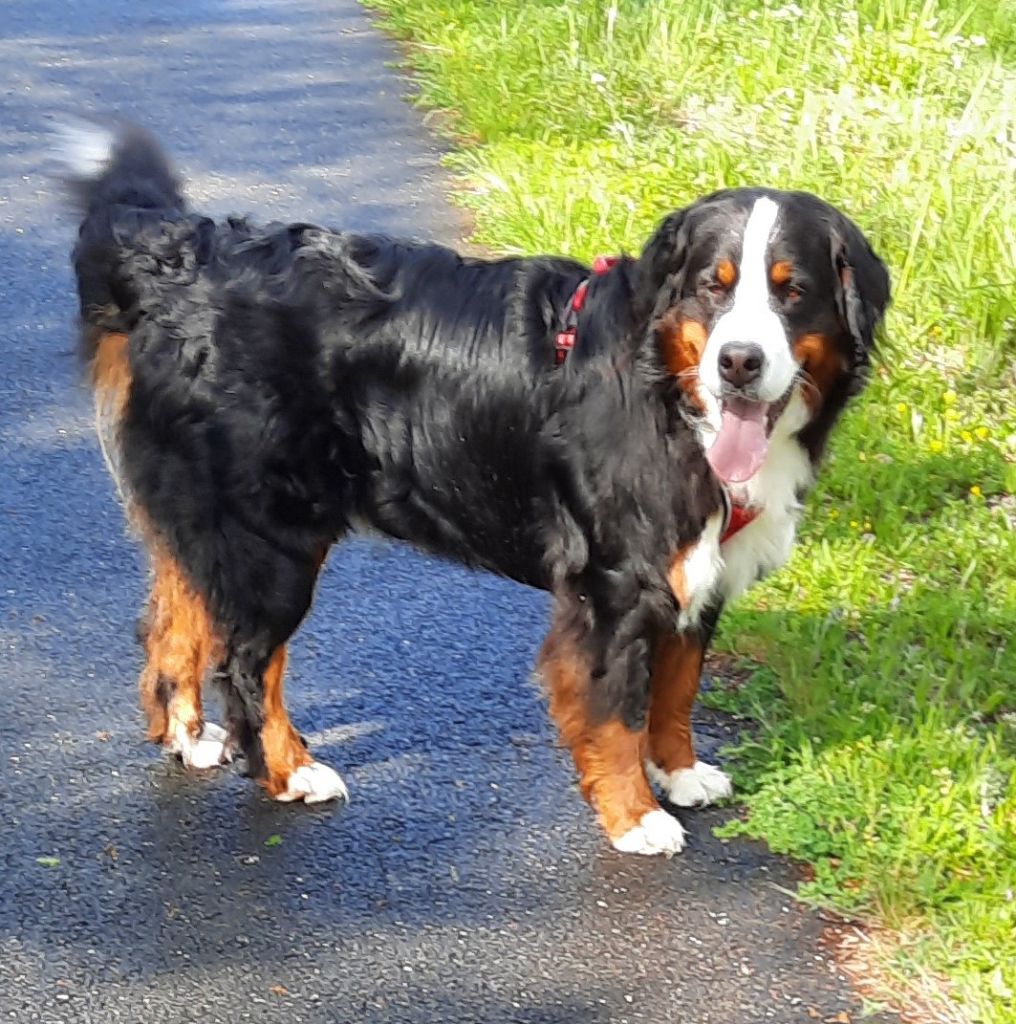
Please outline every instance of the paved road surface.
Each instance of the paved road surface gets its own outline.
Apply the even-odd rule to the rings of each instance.
[[[116,110],[143,120],[163,137],[189,176],[192,195],[213,212],[259,208],[267,214],[458,240],[463,220],[444,200],[437,148],[401,97],[404,85],[385,64],[397,55],[350,0],[196,0],[160,4],[123,0],[6,0],[0,54],[0,683],[0,1020],[127,1022],[664,1022],[801,1021],[859,1009],[817,946],[821,923],[785,898],[794,871],[750,845],[723,845],[709,835],[716,814],[684,815],[694,840],[675,861],[624,859],[609,849],[583,806],[527,676],[546,616],[544,596],[381,545],[350,544],[332,559],[315,612],[295,645],[291,679],[293,716],[323,757],[342,771],[354,796],[348,809],[275,807],[232,771],[195,779],[142,743],[133,690],[139,655],[131,635],[144,581],[90,433],[88,406],[72,355],[71,226],[40,172],[48,117],[59,110]]]

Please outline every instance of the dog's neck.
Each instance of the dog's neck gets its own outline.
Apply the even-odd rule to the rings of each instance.
[[[649,315],[639,316],[636,306],[634,269],[637,261],[623,255],[592,274],[587,280],[581,296],[580,308],[575,311],[575,341],[569,360],[582,364],[606,357],[615,362],[627,363],[635,357],[646,340],[649,324]]]

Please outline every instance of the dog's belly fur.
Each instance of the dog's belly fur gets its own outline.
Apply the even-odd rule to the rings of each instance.
[[[438,554],[502,574],[526,584],[546,589],[550,582],[545,563],[548,517],[554,502],[536,468],[542,460],[540,425],[519,415],[495,424],[478,423],[457,397],[427,394],[407,414],[398,414],[384,426],[388,436],[379,444],[377,421],[385,412],[379,408],[362,413],[360,432],[368,465],[375,466],[350,482],[350,507],[356,511],[348,519],[354,530],[359,524]],[[400,440],[394,442],[390,431],[393,424]]]

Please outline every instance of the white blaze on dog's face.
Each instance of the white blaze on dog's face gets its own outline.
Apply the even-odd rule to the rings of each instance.
[[[712,435],[707,435],[710,462],[718,476],[732,484],[744,483],[756,474],[766,458],[771,421],[770,410],[787,397],[800,368],[792,354],[786,323],[772,306],[769,251],[780,210],[775,200],[764,196],[756,199],[745,221],[740,241],[740,254],[728,293],[730,306],[714,321],[699,367],[699,381],[708,398]]]
[[[791,353],[785,324],[771,304],[768,252],[770,239],[779,214],[779,206],[766,196],[755,201],[745,225],[741,241],[741,257],[732,289],[730,306],[714,323],[700,364],[699,380],[717,400],[732,387],[730,379],[737,374],[721,370],[722,363],[727,371],[734,370],[731,364],[731,349],[741,346],[758,349],[753,355],[760,365],[757,379],[752,373],[751,355],[743,375],[747,380],[745,390],[761,402],[772,403],[785,396],[799,368]]]
[[[742,484],[754,477],[765,463],[775,426],[788,408],[801,420],[794,431],[815,423],[815,443],[806,447],[816,455],[847,397],[863,383],[875,329],[888,301],[888,276],[858,229],[835,209],[810,194],[741,189],[717,193],[666,219],[641,259],[660,288],[654,328],[664,362],[703,415],[700,434],[714,472],[728,484]]]

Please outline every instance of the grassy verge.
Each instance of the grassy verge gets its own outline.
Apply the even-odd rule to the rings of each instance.
[[[592,253],[638,249],[656,219],[704,191],[725,185],[764,183],[815,191],[846,209],[868,232],[893,271],[896,299],[878,375],[838,433],[791,565],[727,614],[718,647],[750,668],[747,683],[720,690],[713,699],[759,721],[758,737],[736,754],[749,816],[735,826],[815,865],[802,897],[887,923],[902,937],[887,966],[902,987],[915,977],[942,977],[945,996],[967,1020],[1011,1021],[1016,979],[1016,532],[1016,2],[1003,0],[799,0],[799,4],[694,0],[368,0],[411,46],[425,105],[451,115],[465,202],[476,212],[476,240],[500,251]]]

